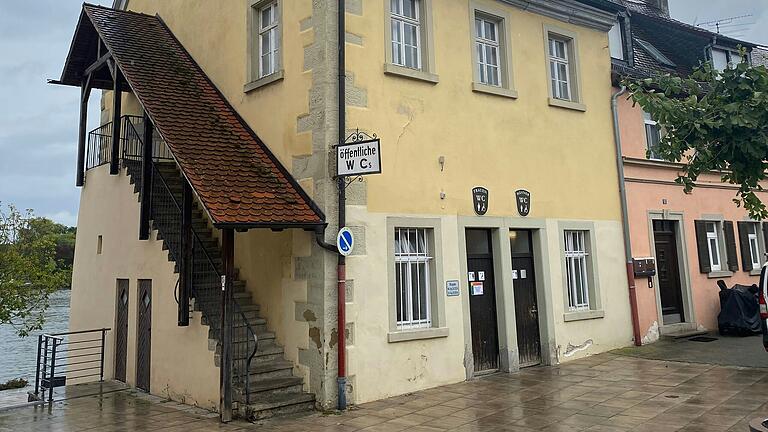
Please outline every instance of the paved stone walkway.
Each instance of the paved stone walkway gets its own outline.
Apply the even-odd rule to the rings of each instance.
[[[434,431],[593,431],[597,432],[630,431],[748,431],[748,422],[755,417],[768,417],[768,369],[752,369],[659,361],[604,354],[550,368],[532,368],[513,375],[501,374],[362,405],[342,415],[312,414],[294,418],[265,421],[255,425],[241,422],[220,425],[209,413],[128,391],[111,393],[100,397],[85,397],[58,403],[51,407],[39,407],[0,412],[0,431],[210,431],[217,430],[238,431],[249,430],[269,432],[286,431],[404,431],[411,432]]]
[[[716,333],[711,333],[706,336],[716,339],[710,342],[701,342],[691,341],[690,338],[674,339],[663,338],[657,342],[639,347],[629,347],[616,351],[622,354],[649,359],[736,366],[764,368],[768,368],[768,354],[764,348],[761,335],[746,337],[721,336]]]

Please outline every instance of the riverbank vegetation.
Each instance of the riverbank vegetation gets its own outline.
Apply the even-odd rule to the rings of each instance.
[[[6,390],[23,388],[27,386],[28,382],[24,378],[14,379],[10,380],[5,383],[0,383],[0,391]]]
[[[20,211],[12,205],[3,206],[0,202],[0,324],[11,324],[20,336],[26,336],[32,331],[41,329],[44,322],[44,313],[48,306],[49,295],[56,290],[70,287],[74,251],[75,229],[58,224],[48,219],[34,216],[32,210]]]

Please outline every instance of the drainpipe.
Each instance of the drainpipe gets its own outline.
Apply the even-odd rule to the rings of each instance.
[[[338,254],[338,259],[337,326],[338,341],[337,346],[338,357],[337,362],[338,373],[337,378],[338,409],[342,411],[346,409],[347,404],[345,391],[347,382],[345,356],[346,352],[345,339],[345,283],[346,279],[345,256]],[[338,96],[338,144],[343,144],[345,140],[346,130],[345,75],[346,70],[345,49],[345,0],[338,0]],[[345,191],[345,180],[343,176],[338,176],[338,225],[341,230],[346,224],[345,204],[346,200]]]
[[[634,275],[628,212],[627,197],[626,192],[621,139],[619,124],[618,98],[627,92],[626,86],[622,85],[619,91],[612,95],[611,103],[613,118],[614,138],[616,149],[616,160],[619,179],[619,187],[621,207],[626,266],[626,273],[628,285],[633,331],[634,342],[637,347],[642,345],[635,280]]]

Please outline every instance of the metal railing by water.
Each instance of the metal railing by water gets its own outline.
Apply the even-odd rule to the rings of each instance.
[[[40,335],[38,339],[37,358],[34,394],[30,394],[30,399],[52,402],[56,388],[65,386],[69,382],[80,383],[94,381],[103,381],[104,375],[104,361],[106,332],[112,330],[108,328]]]

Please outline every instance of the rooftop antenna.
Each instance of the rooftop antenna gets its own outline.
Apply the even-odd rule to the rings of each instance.
[[[707,30],[733,37],[738,37],[748,32],[755,23],[752,19],[747,22],[743,22],[755,16],[752,14],[744,14],[746,15],[735,16],[697,23],[696,26],[704,28]]]

